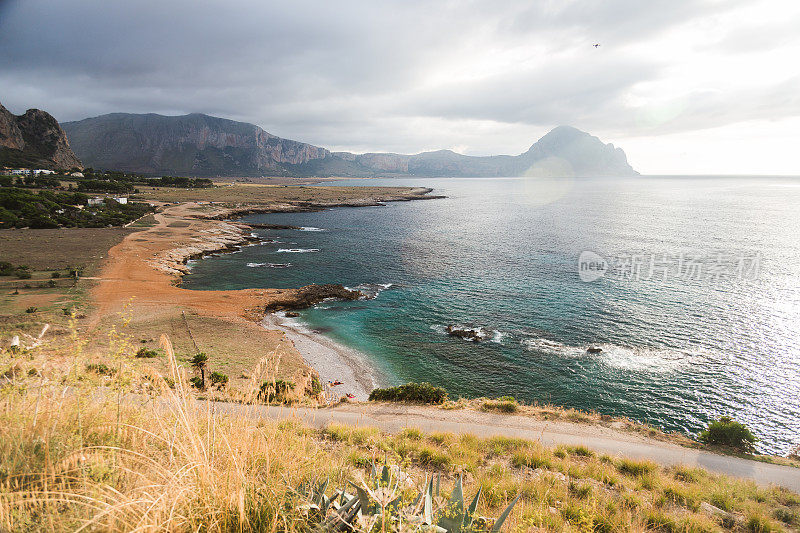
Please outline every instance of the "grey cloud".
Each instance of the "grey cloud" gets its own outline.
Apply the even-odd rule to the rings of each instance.
[[[258,124],[275,134],[325,146],[409,152],[481,141],[477,133],[464,131],[462,125],[484,120],[499,132],[539,132],[562,122],[594,131],[618,131],[630,135],[654,129],[638,120],[639,110],[625,102],[625,94],[638,84],[659,79],[667,65],[632,55],[628,47],[704,15],[733,9],[744,1],[586,0],[551,2],[469,0],[461,2],[390,1],[342,2],[232,0],[225,2],[188,0],[117,2],[105,0],[0,0],[0,102],[18,113],[31,106],[46,109],[63,121],[116,111],[179,113],[202,112]],[[488,53],[530,49],[536,61],[479,79],[442,83],[433,89],[428,82],[430,75]],[[682,107],[693,109],[658,127],[675,130],[728,121],[770,110],[741,110],[730,97],[702,97],[695,94],[683,98]],[[532,139],[493,139],[494,145],[528,146]],[[604,44],[598,51],[590,46],[595,40]]]

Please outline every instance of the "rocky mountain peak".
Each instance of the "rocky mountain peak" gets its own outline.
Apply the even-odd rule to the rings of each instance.
[[[82,168],[81,162],[71,150],[66,135],[55,118],[47,112],[37,109],[29,109],[22,115],[16,116],[0,104],[0,165],[59,169]]]

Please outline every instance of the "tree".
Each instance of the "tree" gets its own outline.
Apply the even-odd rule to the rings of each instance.
[[[193,357],[190,362],[192,367],[200,371],[201,375],[201,381],[202,389],[205,389],[205,371],[208,360],[207,354],[200,352]]]
[[[745,453],[753,453],[755,450],[755,444],[758,440],[744,424],[738,422],[727,416],[722,416],[717,420],[710,423],[707,429],[701,432],[699,436],[699,440],[706,444],[722,446],[726,446]]]

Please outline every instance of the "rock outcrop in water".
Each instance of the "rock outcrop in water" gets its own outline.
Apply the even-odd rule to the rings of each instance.
[[[462,155],[447,149],[410,155],[387,153],[354,154],[347,152],[331,152],[323,148],[275,136],[254,125],[200,114],[173,116],[115,113],[63,124],[74,150],[87,166],[152,174],[169,174],[207,176],[262,176],[267,175],[368,177],[377,175],[442,177],[457,176],[535,176],[539,177],[588,176],[628,176],[637,174],[630,166],[623,151],[587,133],[568,126],[559,126],[537,141],[524,154],[479,157]]]
[[[469,328],[452,325],[447,325],[445,331],[448,335],[475,342],[483,341],[486,337],[486,335],[481,328]]]
[[[16,116],[0,104],[0,166],[65,170],[82,167],[81,161],[77,158],[71,149],[66,135],[54,117],[44,111],[37,109],[29,109],[22,115]]]
[[[264,308],[264,312],[284,311],[308,308],[321,302],[328,299],[345,300],[357,300],[363,296],[359,291],[348,289],[341,285],[335,284],[318,285],[314,284],[297,289],[286,290],[281,294],[277,296]]]

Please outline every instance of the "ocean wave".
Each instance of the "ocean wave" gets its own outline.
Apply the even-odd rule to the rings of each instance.
[[[283,248],[276,250],[276,253],[308,253],[319,252],[319,249],[315,249],[289,248]]]
[[[275,268],[287,268],[291,266],[291,263],[247,263],[247,267],[254,268],[262,267]]]
[[[360,299],[375,299],[382,292],[394,286],[394,283],[387,283],[383,284],[377,283],[364,283],[351,288],[352,287],[344,287],[349,290],[355,290],[360,292],[364,295]]]
[[[634,347],[603,343],[581,346],[564,344],[553,340],[542,338],[529,338],[520,342],[530,351],[537,351],[567,358],[593,358],[605,365],[617,369],[631,371],[645,371],[661,373],[674,372],[690,362],[699,353],[691,350],[686,350],[648,347]],[[593,353],[589,350],[600,350]]]
[[[504,339],[510,336],[510,334],[506,332],[495,330],[493,335],[490,341],[498,344],[502,344]]]
[[[462,332],[469,332],[474,333],[475,337],[459,337],[463,340],[470,342],[484,341],[490,339],[493,341],[497,336],[497,331],[486,328],[483,326],[470,326],[459,324],[450,324],[446,326],[439,324],[434,324],[430,326],[432,330],[444,335],[448,335],[457,337],[460,335],[454,335],[448,332],[448,328],[452,326],[452,329]]]
[[[326,231],[326,230],[322,228],[312,227],[300,227],[299,229],[300,231],[315,232],[319,232]]]

